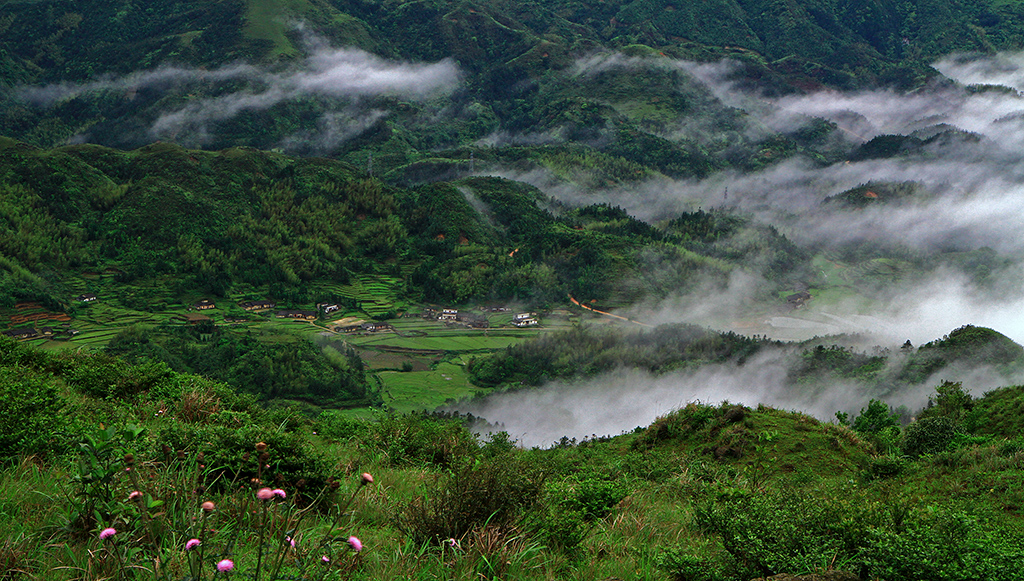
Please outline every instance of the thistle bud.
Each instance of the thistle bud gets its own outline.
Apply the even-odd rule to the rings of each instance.
[[[256,444],[255,447],[258,452],[264,452],[267,448],[267,444],[261,441]]]
[[[206,501],[201,504],[201,509],[205,512],[211,512],[216,509],[215,508],[215,504],[210,501]]]

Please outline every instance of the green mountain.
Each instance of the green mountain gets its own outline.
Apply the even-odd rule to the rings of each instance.
[[[1,133],[42,147],[82,141],[133,149],[161,139],[217,150],[240,145],[335,157],[366,167],[371,156],[375,173],[404,184],[432,180],[465,171],[470,153],[501,158],[522,154],[500,147],[482,154],[478,144],[518,140],[581,144],[584,150],[612,156],[600,165],[624,161],[642,165],[610,178],[629,181],[654,172],[676,177],[700,176],[728,167],[751,169],[800,153],[831,160],[842,156],[823,138],[836,127],[825,124],[810,132],[751,135],[742,129],[744,114],[725,105],[678,66],[678,59],[707,63],[727,58],[737,63],[733,79],[769,94],[797,93],[818,88],[917,87],[935,75],[929,63],[952,52],[989,52],[1020,47],[1021,8],[1017,3],[883,2],[776,2],[719,0],[683,6],[666,1],[582,2],[559,5],[511,2],[359,2],[316,0],[233,0],[224,2],[164,2],[160,6],[60,1],[6,3],[0,11],[0,59],[5,87],[0,96]],[[345,89],[346,80],[366,74],[366,63],[416,77],[405,86],[372,75]],[[531,166],[552,167],[549,152],[530,153]],[[683,133],[671,128],[680,119],[691,120]],[[443,100],[429,94],[428,85],[446,94]]]

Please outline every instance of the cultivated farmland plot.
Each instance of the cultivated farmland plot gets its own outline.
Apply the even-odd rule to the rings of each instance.
[[[68,293],[68,314],[52,311],[35,304],[0,310],[0,324],[7,321],[6,330],[27,326],[75,329],[75,333],[41,336],[26,341],[48,350],[73,349],[103,350],[118,334],[130,328],[147,329],[157,333],[207,320],[230,335],[252,337],[269,346],[309,341],[319,344],[327,357],[338,355],[346,344],[355,348],[380,389],[385,408],[401,411],[432,409],[451,401],[471,397],[489,391],[472,385],[464,368],[470,357],[484,355],[549,331],[567,329],[572,324],[566,316],[541,316],[540,327],[518,328],[512,325],[512,312],[487,314],[489,328],[472,328],[463,324],[447,324],[417,315],[425,309],[406,301],[404,280],[396,276],[368,275],[355,277],[349,284],[312,283],[309,297],[328,296],[347,300],[341,309],[315,321],[295,320],[276,317],[276,312],[283,309],[314,310],[314,304],[279,304],[273,309],[261,313],[247,312],[238,305],[245,301],[266,299],[265,291],[240,285],[227,297],[207,297],[194,290],[183,296],[174,279],[163,276],[127,284],[118,281],[116,268],[100,273],[89,273],[63,281]],[[392,326],[388,331],[339,333],[339,327],[375,320]],[[204,299],[216,304],[214,309],[197,310],[192,306]],[[72,297],[95,293],[96,301],[84,302]]]

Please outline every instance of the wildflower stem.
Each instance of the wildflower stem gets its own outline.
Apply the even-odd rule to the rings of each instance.
[[[254,577],[255,581],[259,581],[261,569],[264,546],[264,535],[266,528],[267,506],[268,502],[264,501],[260,503],[261,505],[261,515],[259,525],[259,532],[257,554],[257,564]]]
[[[209,512],[201,509],[199,537],[198,567],[197,565],[198,572],[192,568],[193,564],[192,560],[190,558],[190,569],[197,581],[202,581],[203,575],[203,569],[202,565],[205,551],[206,539],[206,527],[205,523]]]

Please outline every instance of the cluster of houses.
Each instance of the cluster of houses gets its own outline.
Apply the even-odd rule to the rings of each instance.
[[[296,310],[292,309],[280,310],[275,313],[276,317],[296,320],[313,321],[317,320],[321,313],[326,314],[340,310],[340,305],[332,303],[319,303],[316,310]],[[238,306],[247,312],[256,313],[261,313],[275,309],[278,305],[272,300],[253,300],[239,303]],[[203,311],[216,308],[216,304],[208,299],[203,299],[191,305],[191,310]],[[225,322],[243,322],[247,319],[239,319],[235,317],[225,317]],[[190,318],[188,322],[194,322]]]
[[[394,330],[394,326],[388,323],[372,321],[373,322],[359,322],[335,327],[335,330],[339,332],[346,333],[367,332],[372,333]]]
[[[489,328],[489,323],[485,315],[479,315],[475,313],[461,312],[457,309],[449,308],[443,308],[439,311],[435,309],[424,309],[423,317],[427,319],[434,319],[449,324],[461,324],[475,328]],[[537,313],[517,313],[512,320],[512,324],[517,327],[525,327],[538,325]],[[511,311],[507,307],[491,306],[480,307],[484,313],[501,313]]]
[[[248,312],[260,312],[272,309],[276,307],[276,303],[268,300],[262,300],[258,301],[248,301],[240,303],[239,306]]]
[[[278,318],[285,318],[297,320],[315,321],[319,316],[318,311],[306,310],[283,310],[277,312],[275,316]]]
[[[3,335],[19,341],[40,338],[68,339],[80,333],[79,331],[70,327],[70,324],[65,324],[58,328],[48,327],[42,327],[38,328],[30,327],[25,327],[8,330],[1,333]]]
[[[457,309],[449,308],[444,308],[439,311],[429,308],[424,310],[423,318],[431,320],[435,320],[443,322],[447,324],[458,324],[468,326],[474,328],[489,328],[489,323],[486,316],[465,312],[461,312]]]

